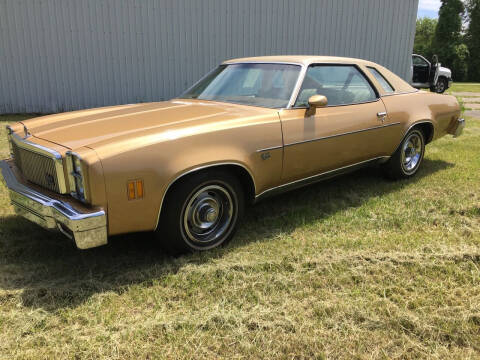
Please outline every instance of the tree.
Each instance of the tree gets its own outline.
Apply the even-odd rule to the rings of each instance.
[[[452,67],[456,73],[455,74],[455,79],[458,81],[465,81],[468,79],[469,69],[468,63],[469,55],[469,50],[466,44],[462,43],[455,47],[455,58]]]
[[[469,53],[468,66],[469,71],[468,72],[470,81],[480,81],[480,0],[469,0],[467,3],[467,9],[469,17],[469,24],[468,29],[466,35],[466,42],[468,46]]]
[[[417,19],[416,24],[416,29],[414,45],[414,53],[422,55],[428,59],[431,59],[433,56],[432,44],[438,20],[426,17],[424,18]]]
[[[442,4],[439,11],[439,16],[434,38],[432,44],[433,51],[437,54],[441,63],[446,66],[452,69],[452,75],[456,80],[460,80],[459,76],[464,72],[461,68],[457,69],[454,67],[462,64],[459,58],[459,50],[458,46],[462,43],[463,39],[462,32],[462,22],[465,10],[464,3],[460,0],[441,0]]]

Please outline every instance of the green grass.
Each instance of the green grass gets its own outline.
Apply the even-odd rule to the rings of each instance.
[[[407,181],[393,182],[385,180],[378,169],[367,169],[267,200],[249,209],[236,237],[228,246],[208,253],[174,258],[163,255],[147,234],[112,238],[108,246],[81,252],[60,235],[48,233],[13,214],[4,186],[0,184],[0,359],[38,358],[135,359],[167,358],[374,359],[396,358],[403,359],[480,359],[480,120],[468,119],[464,135],[459,138],[445,137],[428,146],[425,160],[417,177]],[[7,156],[4,127],[0,131],[0,155]]]
[[[475,92],[480,93],[480,83],[458,83],[454,82],[452,86],[448,91],[449,93],[454,92]]]
[[[480,83],[453,83],[452,87],[446,91],[450,94],[455,93],[475,93],[480,95]],[[463,111],[467,110],[471,110],[470,107],[466,106],[463,97],[457,96],[459,102]],[[476,96],[473,95],[464,97],[468,98],[467,106],[471,103],[476,103],[480,102],[480,96],[478,96],[478,100],[474,99]]]

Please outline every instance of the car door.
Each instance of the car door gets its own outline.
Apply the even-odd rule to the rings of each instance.
[[[386,140],[382,135],[383,124],[385,120],[385,107],[379,98],[378,93],[364,74],[356,65],[315,64],[309,66],[293,108],[280,111],[284,141],[284,163],[282,175],[282,181],[286,183],[318,174],[358,163],[384,155],[387,147]],[[309,98],[314,95],[325,95],[328,100],[328,106],[316,109],[315,115],[309,117],[306,110]]]
[[[417,84],[426,84],[429,82],[430,74],[430,64],[422,57],[417,55],[413,55],[412,58],[413,68],[413,72],[412,83]]]

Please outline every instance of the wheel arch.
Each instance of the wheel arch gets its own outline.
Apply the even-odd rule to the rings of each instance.
[[[404,133],[402,137],[402,142],[405,137],[413,128],[421,130],[425,137],[425,144],[429,143],[433,140],[434,136],[435,129],[433,121],[428,119],[423,119],[425,120],[420,120],[415,122],[410,125]]]
[[[428,120],[423,120],[413,124],[407,131],[405,135],[412,129],[417,128],[421,130],[425,137],[425,145],[429,143],[433,140],[434,136],[435,129],[432,121]]]
[[[234,174],[239,178],[245,192],[246,201],[252,203],[254,202],[256,191],[256,185],[254,177],[251,171],[245,165],[235,162],[223,162],[219,163],[214,163],[195,167],[185,171],[171,180],[165,190],[160,203],[155,229],[157,229],[162,213],[165,197],[175,184],[189,176],[213,169],[221,169]]]
[[[427,120],[420,120],[413,123],[407,128],[404,132],[398,145],[393,153],[393,154],[398,150],[405,138],[408,133],[413,129],[419,129],[425,136],[425,145],[426,145],[433,140],[435,128],[433,123],[431,120],[425,119]]]

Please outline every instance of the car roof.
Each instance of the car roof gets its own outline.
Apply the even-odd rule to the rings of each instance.
[[[223,62],[223,64],[249,63],[281,63],[298,64],[303,66],[307,66],[311,64],[321,63],[344,64],[352,64],[367,67],[373,67],[381,72],[381,73],[395,89],[395,93],[415,92],[418,90],[415,89],[408,83],[386,68],[376,63],[367,60],[345,57],[322,56],[308,55],[281,55],[279,56],[270,56],[248,57],[232,59]],[[373,82],[381,94],[384,91],[374,78],[369,75],[371,81]]]
[[[222,62],[225,64],[252,62],[282,63],[292,63],[302,65],[308,65],[314,63],[331,63],[360,64],[368,66],[373,66],[378,65],[372,62],[366,60],[354,58],[342,57],[324,56],[302,55],[281,55],[279,56],[270,56],[248,57],[232,59]]]

